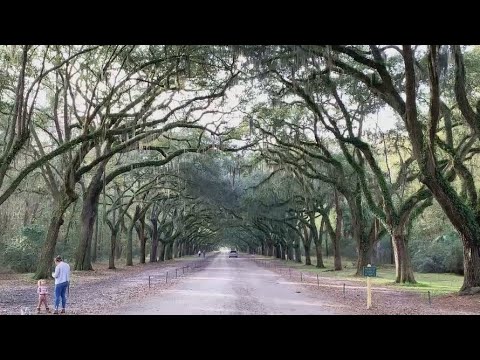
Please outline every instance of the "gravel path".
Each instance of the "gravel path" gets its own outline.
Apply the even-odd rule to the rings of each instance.
[[[138,314],[145,315],[149,314],[176,315],[252,315],[307,314],[311,315],[334,314],[330,307],[318,296],[312,296],[307,294],[295,284],[287,284],[282,276],[259,266],[245,257],[233,258],[229,259],[226,254],[222,254],[210,260],[206,268],[190,276],[184,278],[176,285],[170,289],[163,291],[161,295],[151,296],[137,303],[121,307],[114,313],[119,314]]]

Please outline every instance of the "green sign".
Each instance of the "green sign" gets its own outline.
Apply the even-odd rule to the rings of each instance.
[[[371,266],[369,267],[363,267],[363,275],[366,277],[376,277],[376,268],[375,266]]]

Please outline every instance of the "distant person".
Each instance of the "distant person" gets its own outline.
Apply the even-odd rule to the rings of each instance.
[[[198,257],[202,256],[201,255],[201,251],[199,249],[198,253]]]
[[[55,258],[55,265],[56,263],[55,272],[52,273],[52,275],[55,279],[55,307],[54,314],[58,314],[58,309],[61,297],[62,303],[62,308],[61,313],[64,314],[66,306],[66,293],[69,286],[70,278],[70,266],[66,262],[65,263],[60,255]]]
[[[50,310],[47,302],[48,288],[46,284],[46,280],[39,280],[37,284],[38,302],[37,309],[37,313],[38,315],[41,311],[41,305],[44,304],[46,309],[46,313],[50,313]]]

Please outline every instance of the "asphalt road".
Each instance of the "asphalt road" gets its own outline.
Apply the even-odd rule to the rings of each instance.
[[[202,270],[188,275],[172,287],[134,304],[129,304],[118,309],[117,314],[146,315],[276,315],[333,314],[331,307],[326,306],[326,302],[313,295],[308,294],[296,284],[269,270],[261,267],[241,254],[236,258],[228,258],[228,254],[220,254],[212,259],[210,264]]]

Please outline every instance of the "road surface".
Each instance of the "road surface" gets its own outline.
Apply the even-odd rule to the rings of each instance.
[[[187,275],[171,288],[154,295],[134,304],[129,304],[118,309],[117,314],[145,315],[276,315],[333,314],[332,308],[316,296],[307,294],[304,289],[275,273],[259,266],[254,262],[239,255],[239,258],[228,258],[228,254],[222,253],[212,259],[210,264],[202,270]]]

